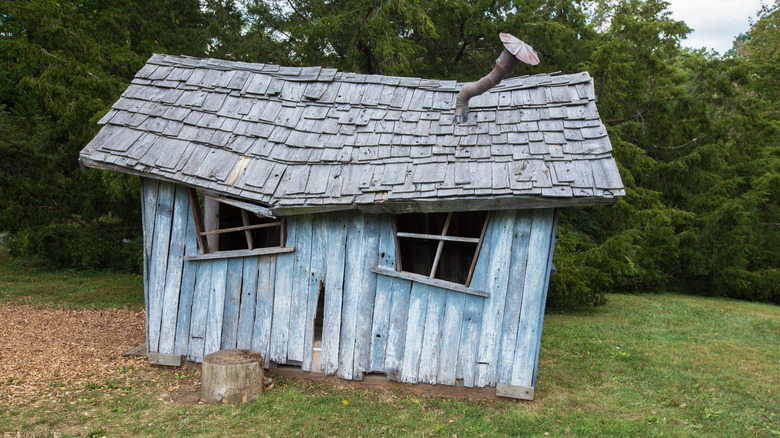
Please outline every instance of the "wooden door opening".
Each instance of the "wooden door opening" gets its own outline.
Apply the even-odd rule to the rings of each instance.
[[[318,294],[317,304],[314,322],[312,353],[312,361],[311,372],[322,372],[321,354],[322,338],[323,333],[325,296],[324,283],[320,282]]]

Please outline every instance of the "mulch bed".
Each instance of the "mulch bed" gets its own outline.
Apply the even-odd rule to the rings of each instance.
[[[53,399],[56,391],[76,391],[90,384],[102,385],[111,380],[121,378],[127,367],[144,365],[145,359],[122,357],[123,353],[143,342],[145,337],[145,323],[144,312],[136,312],[126,309],[85,310],[49,309],[26,305],[0,304],[0,405],[11,406],[39,403],[47,399]]]

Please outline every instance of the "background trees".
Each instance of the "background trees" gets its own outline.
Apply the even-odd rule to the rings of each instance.
[[[541,67],[521,66],[516,74],[589,71],[595,77],[600,111],[608,127],[628,195],[612,208],[568,209],[561,218],[555,261],[560,273],[551,279],[550,303],[598,303],[607,291],[634,292],[673,289],[685,292],[780,302],[780,173],[778,109],[778,34],[779,1],[760,10],[750,30],[735,41],[733,53],[723,56],[680,48],[679,42],[690,31],[685,24],[671,19],[665,2],[660,0],[531,0],[349,0],[178,0],[0,1],[0,184],[0,231],[13,233],[9,245],[15,253],[42,257],[56,265],[83,268],[139,269],[139,221],[137,180],[126,176],[95,170],[84,176],[77,166],[77,153],[97,131],[96,120],[105,113],[152,52],[181,54],[294,65],[321,65],[365,73],[473,80],[488,72],[501,48],[497,33],[507,30],[535,46],[542,59]]]

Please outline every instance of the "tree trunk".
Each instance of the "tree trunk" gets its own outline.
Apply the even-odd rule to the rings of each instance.
[[[262,394],[264,390],[263,359],[260,353],[244,349],[229,349],[212,353],[204,357],[202,364],[202,397],[206,403],[225,403],[240,404],[254,400]]]

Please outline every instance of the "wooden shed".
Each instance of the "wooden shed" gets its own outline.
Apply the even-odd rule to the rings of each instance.
[[[345,73],[321,67],[288,67],[154,54],[101,122],[103,129],[80,153],[82,165],[141,176],[148,351],[159,355],[181,355],[197,363],[208,353],[227,348],[248,348],[262,353],[268,367],[272,362],[360,381],[365,373],[381,373],[393,381],[492,388],[500,395],[529,399],[533,398],[544,310],[554,244],[557,207],[614,203],[624,192],[605,129],[597,112],[592,80],[588,74],[527,76],[508,79],[483,95],[473,98],[466,123],[453,124],[455,95],[462,85],[453,81]]]

